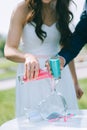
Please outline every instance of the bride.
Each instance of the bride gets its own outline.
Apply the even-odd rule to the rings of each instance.
[[[13,11],[10,23],[9,31],[8,34],[4,50],[6,58],[14,62],[18,62],[19,63],[17,71],[16,84],[16,116],[23,116],[25,112],[23,108],[27,108],[32,110],[36,108],[37,104],[39,104],[42,100],[46,98],[46,96],[50,94],[50,79],[36,80],[32,80],[38,77],[39,71],[39,70],[44,68],[46,62],[49,58],[53,56],[60,50],[62,46],[68,46],[68,37],[72,34],[69,28],[69,24],[73,17],[73,16],[69,9],[69,5],[71,1],[72,0],[26,0],[21,2],[20,2],[14,11]],[[81,97],[82,93],[82,91],[79,86],[76,75],[74,66],[73,61],[72,61],[68,67],[68,65],[62,70],[60,83],[56,87],[57,92],[60,92],[63,96],[66,101],[67,105],[69,109],[78,109],[77,99],[76,96],[76,91],[77,93],[77,97],[79,92],[80,92],[79,98]],[[24,79],[25,78],[31,81],[23,84],[21,83],[19,77],[22,75],[24,75]],[[22,42],[21,46],[20,43],[21,38]],[[48,106],[47,105],[49,111],[49,104]],[[19,44],[21,47],[19,49]]]

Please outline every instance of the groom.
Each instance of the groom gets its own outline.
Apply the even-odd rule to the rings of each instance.
[[[77,25],[73,34],[70,39],[69,44],[70,44],[70,48],[65,48],[65,47],[57,54],[60,56],[61,68],[62,68],[68,64],[72,59],[76,57],[84,45],[87,44],[87,0],[86,0],[85,5],[85,7],[80,19],[80,20]]]

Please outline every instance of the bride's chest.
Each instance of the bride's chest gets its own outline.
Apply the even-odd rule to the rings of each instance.
[[[22,40],[25,45],[27,46],[28,44],[28,46],[37,47],[43,44],[50,44],[51,46],[51,44],[55,45],[59,43],[60,37],[60,33],[57,29],[56,27],[56,23],[52,24],[54,25],[48,26],[44,24],[42,26],[42,30],[46,32],[47,36],[44,40],[42,44],[42,42],[40,38],[39,38],[35,32],[35,27],[31,24],[26,24],[23,30],[22,36]]]

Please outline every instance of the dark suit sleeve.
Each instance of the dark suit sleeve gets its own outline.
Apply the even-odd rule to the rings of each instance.
[[[76,27],[74,32],[72,36],[71,37],[69,42],[70,46],[69,48],[63,48],[58,54],[63,57],[65,58],[66,62],[66,64],[65,65],[69,63],[72,59],[76,57],[82,48],[87,42],[87,15],[83,16],[85,15],[83,15],[80,20]]]

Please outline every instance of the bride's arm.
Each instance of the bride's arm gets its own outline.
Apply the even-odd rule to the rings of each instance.
[[[83,94],[83,92],[79,85],[76,73],[75,69],[74,60],[72,60],[69,64],[69,66],[73,80],[76,92],[77,98],[80,99]]]
[[[24,74],[27,79],[31,78],[30,79],[34,78],[33,77],[37,77],[39,70],[39,65],[38,61],[36,57],[28,53],[29,54],[24,53],[18,49],[20,41],[20,40],[24,26],[26,23],[27,15],[28,17],[28,21],[31,20],[31,18],[33,14],[32,10],[29,10],[29,9],[25,2],[21,2],[13,12],[11,18],[10,25],[7,38],[4,50],[4,54],[6,58],[12,61],[17,62],[22,62],[26,65],[25,66]],[[31,70],[28,69],[30,68]],[[29,18],[30,16],[30,19]],[[34,76],[33,75],[34,73]]]
[[[17,62],[24,62],[25,60],[25,56],[23,52],[19,51],[18,47],[20,42],[20,40],[22,33],[25,22],[26,17],[28,13],[28,9],[27,11],[25,2],[21,2],[15,9],[12,13],[11,20],[10,19],[10,24],[8,33],[5,46],[4,50],[4,54],[6,58],[12,61]]]

